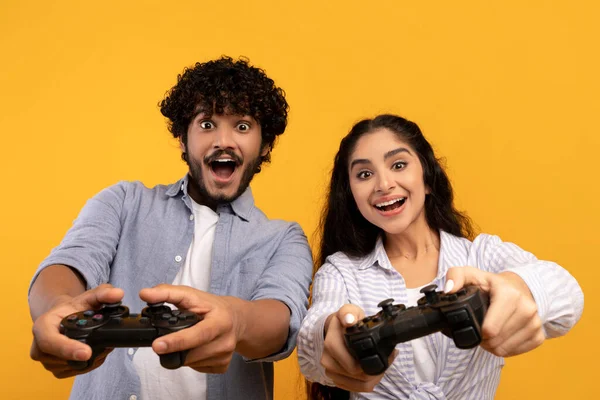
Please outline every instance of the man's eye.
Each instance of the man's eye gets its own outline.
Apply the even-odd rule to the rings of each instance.
[[[203,121],[201,122],[200,123],[200,127],[203,129],[210,129],[214,128],[214,124],[212,122],[208,121]]]
[[[358,178],[361,179],[365,179],[371,176],[373,174],[369,171],[360,171],[357,175]]]
[[[249,130],[250,129],[250,125],[247,123],[239,123],[237,127],[238,130],[244,132]]]

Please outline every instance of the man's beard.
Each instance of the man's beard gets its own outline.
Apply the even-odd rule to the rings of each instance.
[[[258,156],[247,164],[243,171],[237,191],[232,195],[229,196],[224,194],[212,195],[207,189],[202,176],[202,164],[188,154],[186,160],[189,167],[189,174],[191,178],[191,184],[194,185],[201,198],[199,199],[203,205],[211,206],[215,206],[219,204],[232,202],[244,193],[256,173],[262,161],[260,156]],[[205,163],[203,167],[210,169],[211,167]],[[226,150],[225,153],[230,154]],[[236,155],[235,157],[239,159]]]

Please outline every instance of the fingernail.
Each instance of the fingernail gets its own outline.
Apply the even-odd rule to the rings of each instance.
[[[344,316],[344,321],[349,324],[353,324],[355,322],[355,318],[353,314],[352,314],[349,313]]]
[[[452,290],[453,286],[454,288],[454,284],[453,280],[447,280],[447,281],[444,288],[444,292],[447,293]]]
[[[84,361],[87,359],[87,355],[85,350],[77,350],[74,355],[75,360],[80,361]]]
[[[161,353],[167,350],[167,344],[164,342],[160,341],[155,344],[155,348],[157,353]]]

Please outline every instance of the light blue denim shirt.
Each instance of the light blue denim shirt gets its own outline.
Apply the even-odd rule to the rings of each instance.
[[[148,188],[139,182],[121,182],[105,189],[88,201],[62,241],[41,264],[33,278],[32,283],[43,268],[55,264],[64,264],[77,269],[86,280],[88,289],[107,282],[124,290],[123,304],[129,307],[131,312],[139,312],[146,304],[137,296],[141,289],[163,283],[171,283],[184,262],[193,237],[194,225],[191,203],[187,193],[188,176],[173,185]],[[291,311],[290,329],[287,342],[281,351],[265,359],[250,361],[235,353],[226,374],[207,374],[207,400],[224,399],[271,399],[273,395],[273,361],[288,357],[295,347],[297,332],[306,312],[312,269],[312,257],[306,238],[299,224],[269,219],[254,205],[253,197],[249,188],[233,203],[220,205],[217,210],[219,217],[215,233],[210,283],[210,292],[214,294],[235,296],[246,300],[275,299],[285,303]],[[128,355],[128,349],[120,348],[111,352],[100,368],[76,378],[71,394],[71,399],[140,399],[140,383],[132,361],[134,353]]]

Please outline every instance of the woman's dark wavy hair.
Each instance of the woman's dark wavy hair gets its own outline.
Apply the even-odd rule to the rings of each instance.
[[[249,65],[249,60],[242,58],[234,60],[226,55],[218,59],[196,64],[193,68],[186,68],[182,74],[178,75],[178,82],[166,95],[159,105],[162,114],[169,119],[168,127],[174,138],[179,138],[187,147],[187,133],[189,124],[198,113],[203,112],[208,116],[227,113],[237,115],[250,115],[261,125],[262,139],[262,146],[268,146],[269,152],[261,158],[261,162],[270,162],[270,152],[274,146],[276,137],[285,131],[289,107],[283,90],[275,85],[273,80],[267,77],[264,70]],[[187,156],[185,151],[181,158],[187,162]]]
[[[339,251],[355,257],[365,256],[373,251],[378,236],[382,233],[381,229],[367,221],[359,211],[351,192],[349,180],[349,159],[355,148],[357,141],[363,136],[379,129],[388,129],[397,135],[399,139],[407,143],[417,154],[423,169],[424,184],[431,190],[425,199],[425,216],[429,227],[435,231],[442,230],[458,237],[466,237],[472,239],[474,231],[470,219],[464,214],[456,210],[453,204],[453,192],[451,184],[439,160],[435,155],[431,145],[425,138],[417,124],[398,116],[386,114],[358,122],[341,142],[339,150],[335,158],[327,200],[321,219],[319,228],[321,235],[320,249],[314,271],[324,264],[327,257]],[[314,384],[308,387],[309,400],[340,400],[349,398],[349,393],[341,389]]]

